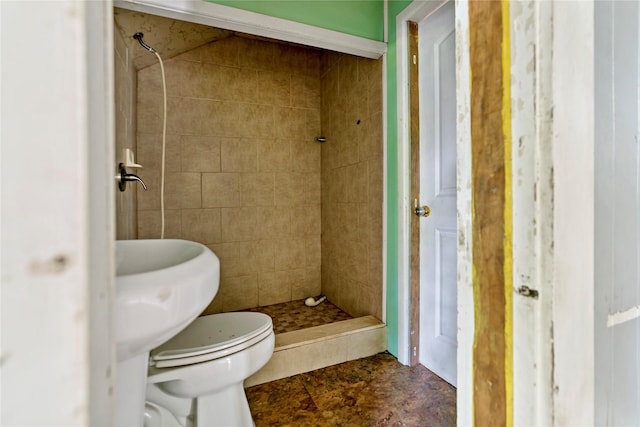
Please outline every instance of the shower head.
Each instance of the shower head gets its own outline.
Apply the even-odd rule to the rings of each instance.
[[[139,42],[141,46],[147,50],[152,53],[156,53],[156,50],[151,47],[144,42],[143,39],[143,33],[139,32],[138,32],[132,37],[135,39]]]

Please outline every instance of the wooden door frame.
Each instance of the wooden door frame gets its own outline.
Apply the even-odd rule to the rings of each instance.
[[[398,153],[398,219],[398,333],[398,359],[405,364],[410,364],[413,347],[411,337],[414,326],[411,321],[412,317],[411,313],[412,307],[419,310],[419,302],[412,303],[411,284],[411,226],[412,216],[411,211],[413,204],[411,184],[411,128],[411,114],[409,102],[409,50],[408,23],[420,21],[437,10],[446,0],[415,1],[400,13],[396,18],[397,81]]]
[[[419,23],[408,20],[406,28],[408,33],[409,53],[409,91],[410,117],[409,121],[410,127],[410,182],[411,200],[421,202],[420,195],[420,116],[419,93],[419,58],[418,39]],[[410,321],[410,355],[410,366],[419,365],[420,346],[420,217],[411,214],[410,227]]]
[[[513,288],[513,363],[507,375],[512,379],[513,406],[508,421],[517,425],[527,421],[545,425],[593,424],[593,412],[580,409],[593,407],[593,283],[593,270],[583,266],[593,264],[593,161],[593,129],[583,124],[593,122],[593,1],[566,4],[528,1],[523,3],[503,3],[511,52],[506,63],[510,83],[512,110],[512,168],[513,270],[510,281]],[[458,216],[459,255],[458,260],[458,425],[473,425],[472,349],[474,340],[473,258],[472,253],[470,123],[469,2],[456,2],[456,43],[458,124],[457,128]],[[410,160],[406,21],[420,21],[443,2],[415,1],[397,17],[398,121],[398,169],[399,200],[398,345],[400,362],[408,363],[410,351],[410,263]],[[514,292],[523,284],[540,292],[536,301]],[[536,309],[527,315],[527,304]],[[537,369],[526,369],[531,362]],[[575,353],[585,356],[576,360]]]

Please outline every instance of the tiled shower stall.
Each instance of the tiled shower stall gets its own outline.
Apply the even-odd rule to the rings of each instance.
[[[240,310],[297,300],[321,293],[352,317],[370,315],[382,319],[382,249],[383,169],[382,128],[382,62],[219,30],[196,47],[164,58],[168,100],[165,177],[165,237],[193,240],[207,245],[221,260],[221,280],[219,293],[203,314]],[[118,24],[152,22],[155,28],[165,28],[165,39],[185,38],[184,33],[210,31],[202,26],[116,9],[116,96],[117,148],[132,147],[142,168],[138,173],[150,189],[118,194],[118,238],[160,238],[160,186],[162,123],[162,83],[159,64],[150,53],[143,61],[134,57],[140,48],[131,42],[131,29]],[[153,47],[155,39],[145,34],[145,40]],[[315,137],[326,137],[325,143],[316,142]]]

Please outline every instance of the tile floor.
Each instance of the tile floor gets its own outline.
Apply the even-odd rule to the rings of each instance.
[[[352,426],[357,427],[380,426],[456,426],[456,389],[422,366],[410,368],[402,365],[388,352],[379,354],[256,386],[246,389],[249,405],[257,427],[266,426]]]
[[[249,309],[244,311],[252,311],[261,312],[267,314],[272,318],[274,330],[276,334],[293,331],[345,320],[352,318],[351,316],[334,305],[327,300],[315,307],[306,307],[303,299],[294,301]]]

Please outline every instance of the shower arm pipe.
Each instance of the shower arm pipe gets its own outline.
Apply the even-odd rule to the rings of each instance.
[[[153,48],[146,44],[143,40],[143,33],[139,32],[138,32],[134,34],[133,38],[137,40],[140,44],[141,46],[147,50],[152,53],[157,53],[157,51]]]

